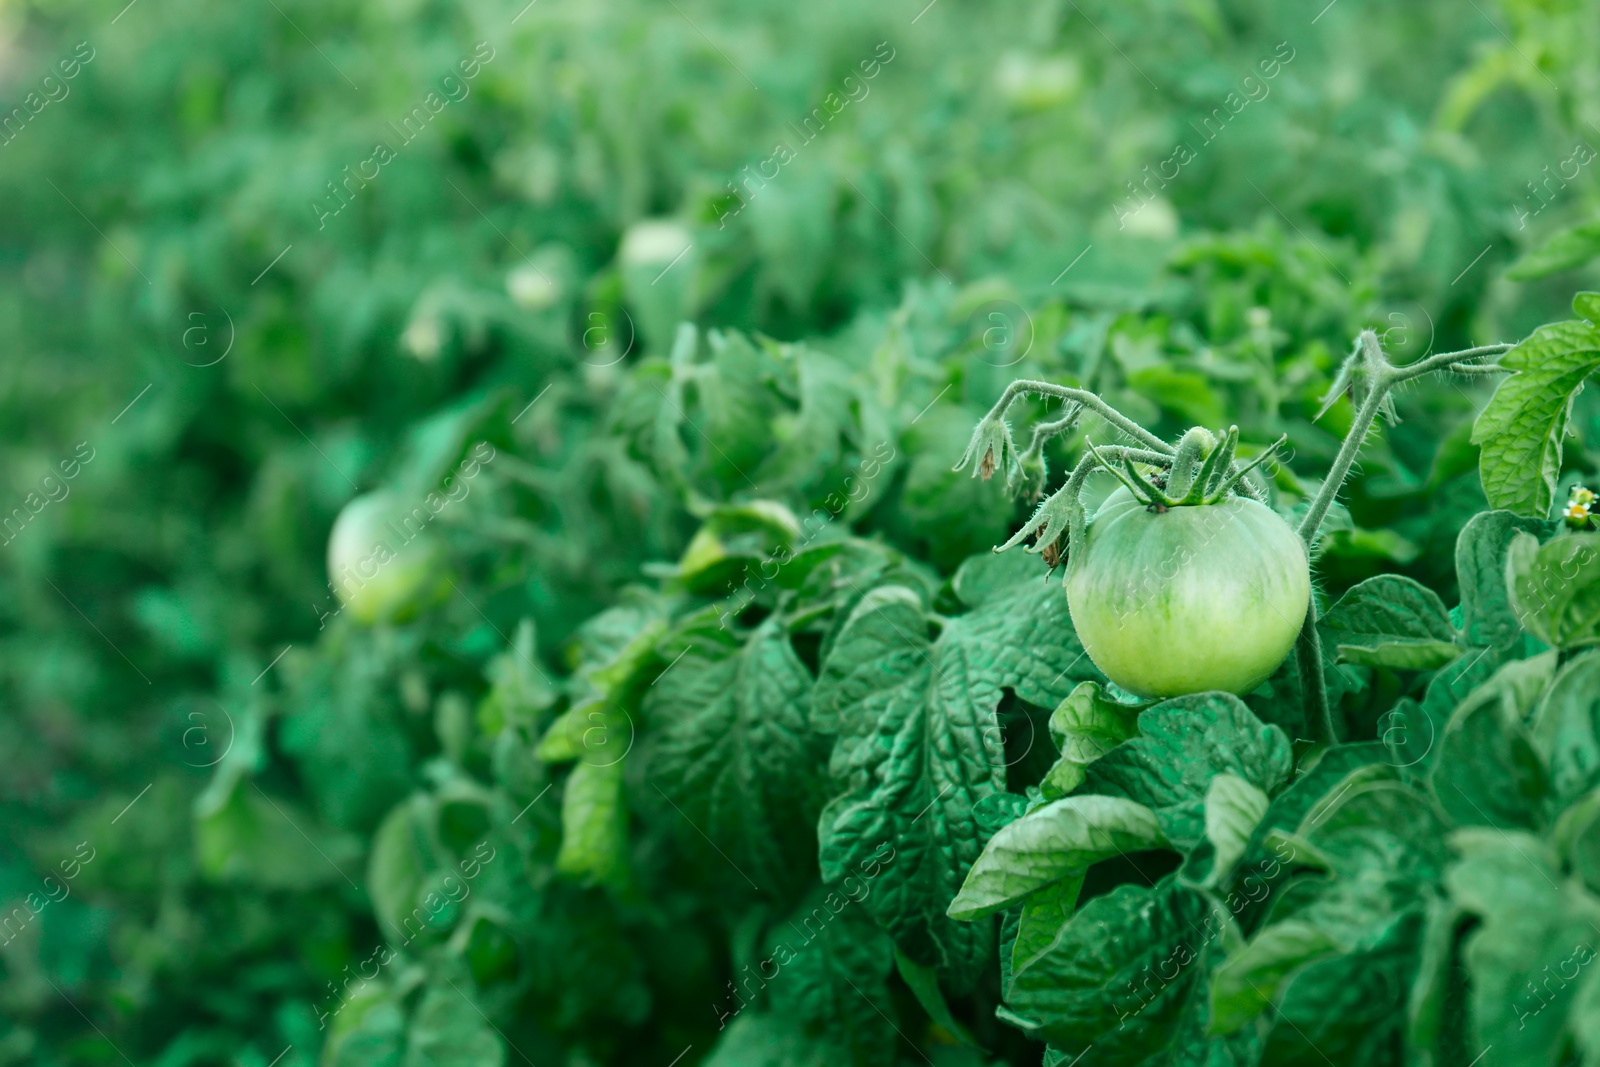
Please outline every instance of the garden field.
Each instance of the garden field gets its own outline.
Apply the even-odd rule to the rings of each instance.
[[[1600,1067],[1600,605],[1600,392],[1583,388],[1600,366],[1600,5],[1591,0],[1251,0],[757,1],[385,0],[0,0],[0,754],[0,1067],[1037,1067]]]

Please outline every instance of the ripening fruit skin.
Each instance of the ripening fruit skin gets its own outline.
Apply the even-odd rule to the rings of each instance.
[[[1072,623],[1090,659],[1111,681],[1139,696],[1161,698],[1215,690],[1247,694],[1273,673],[1289,653],[1305,621],[1311,591],[1308,558],[1300,538],[1284,520],[1259,502],[1233,497],[1212,505],[1180,506],[1156,512],[1142,504],[1124,487],[1112,492],[1090,523],[1079,559],[1069,560],[1067,594]]]
[[[393,492],[380,490],[354,498],[341,510],[330,533],[327,559],[330,584],[354,619],[368,625],[381,621],[405,622],[438,598],[447,587],[444,555],[422,517],[432,518],[426,507],[408,508],[406,502]]]

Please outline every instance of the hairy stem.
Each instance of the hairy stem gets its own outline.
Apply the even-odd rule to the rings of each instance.
[[[1386,367],[1379,380],[1373,383],[1371,389],[1360,408],[1327,476],[1309,508],[1299,528],[1298,532],[1308,549],[1313,544],[1328,511],[1344,483],[1377,414],[1395,380]]]
[[[1015,400],[1028,393],[1050,396],[1077,403],[1099,415],[1106,421],[1148,449],[1170,456],[1174,449],[1157,436],[1117,411],[1095,394],[1084,390],[1033,380],[1019,380],[1011,383],[991,410],[988,417],[1002,416]]]
[[[1515,347],[1515,343],[1495,343],[1458,351],[1438,354],[1424,358],[1416,363],[1394,369],[1394,382],[1406,381],[1435,370],[1451,369],[1456,370],[1468,369],[1451,365],[1467,360],[1483,356],[1503,353]],[[1475,364],[1474,368],[1481,368],[1480,373],[1500,369],[1491,365]]]

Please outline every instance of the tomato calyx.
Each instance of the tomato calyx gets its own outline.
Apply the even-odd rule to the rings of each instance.
[[[1088,449],[1100,466],[1118,478],[1134,497],[1153,513],[1159,514],[1176,507],[1213,505],[1226,498],[1249,472],[1268,460],[1287,439],[1284,435],[1237,471],[1231,471],[1238,440],[1238,426],[1230,426],[1219,438],[1200,426],[1188,431],[1179,442],[1164,481],[1145,475],[1128,455],[1123,454],[1120,469],[1088,442]]]

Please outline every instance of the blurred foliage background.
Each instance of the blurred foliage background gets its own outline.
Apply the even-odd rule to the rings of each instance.
[[[607,690],[648,626],[701,627],[734,585],[717,560],[757,559],[787,527],[752,502],[829,515],[851,566],[935,587],[965,557],[1002,540],[1027,504],[950,471],[975,420],[1014,376],[1087,384],[1165,431],[1237,421],[1254,446],[1288,432],[1298,466],[1318,470],[1349,411],[1310,421],[1333,368],[1361,326],[1380,328],[1396,358],[1524,335],[1597,279],[1581,255],[1552,275],[1511,280],[1506,267],[1595,215],[1600,193],[1580,146],[1600,145],[1600,18],[1576,0],[1299,4],[1197,0],[730,4],[721,0],[201,4],[190,0],[62,0],[0,5],[0,314],[11,351],[0,362],[4,535],[0,608],[0,897],[9,918],[0,955],[0,1063],[394,1063],[549,1063],[798,1062],[716,1045],[726,985],[765,927],[814,885],[814,846],[769,858],[795,885],[754,895],[633,778],[631,809],[586,832],[547,727]],[[1454,532],[1482,501],[1467,431],[1483,389],[1463,381],[1404,394],[1401,422],[1372,447],[1320,567],[1327,593],[1386,569],[1448,585]],[[368,629],[336,615],[323,555],[335,514],[361,491],[429,492],[482,440],[497,453],[437,522],[451,592],[413,622]],[[490,843],[471,897],[385,968],[381,984],[324,1019],[418,893]],[[899,981],[883,980],[899,1024],[886,1061],[988,1062],[948,1041]],[[841,602],[805,592],[786,622],[809,669]],[[1038,1048],[996,1027],[979,988],[957,1007],[1005,1062],[1037,1062]],[[76,855],[82,868],[43,910],[13,911]],[[1585,438],[1600,409],[1579,400]],[[1284,471],[1286,507],[1304,489]]]

